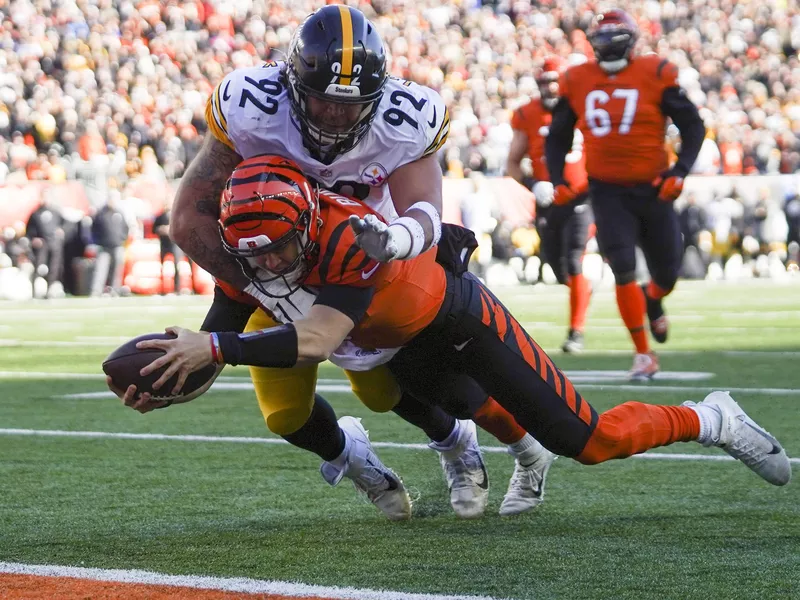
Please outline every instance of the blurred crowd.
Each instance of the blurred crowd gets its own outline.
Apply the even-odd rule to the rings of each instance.
[[[96,211],[114,197],[125,203],[130,182],[145,180],[158,184],[179,178],[198,151],[206,131],[203,109],[216,83],[232,69],[283,57],[297,23],[326,1],[289,0],[0,0],[0,185],[37,180],[60,182],[74,179],[84,183]],[[390,73],[433,87],[441,93],[451,112],[450,137],[441,154],[443,170],[449,177],[466,177],[473,173],[501,176],[511,138],[510,113],[537,92],[534,75],[544,56],[553,52],[571,60],[592,53],[584,33],[595,11],[612,5],[570,0],[515,1],[349,0],[378,26],[390,52]],[[660,1],[621,0],[613,4],[634,14],[641,30],[638,52],[658,52],[680,67],[680,82],[700,109],[709,132],[695,170],[699,174],[755,174],[794,173],[800,164],[800,12],[795,2],[776,0],[762,2],[726,0]]]
[[[325,2],[316,1],[214,0],[199,1],[113,0],[0,0],[0,181],[76,178],[88,165],[118,186],[135,177],[179,178],[205,135],[203,108],[216,82],[232,69],[283,56],[297,22]],[[440,90],[451,111],[451,134],[443,158],[448,175],[459,176],[469,169],[499,175],[511,135],[509,112],[537,90],[532,75],[548,52],[565,56],[592,53],[584,34],[596,7],[594,2],[559,1],[525,2],[366,0],[347,2],[364,11],[379,27],[391,53],[390,72]],[[800,47],[800,14],[795,3],[771,0],[762,3],[727,0],[697,0],[690,2],[620,0],[616,5],[635,14],[642,32],[639,52],[656,51],[680,67],[680,81],[701,109],[709,131],[711,161],[701,161],[704,172],[745,173],[793,173],[800,162],[800,69],[796,52]]]

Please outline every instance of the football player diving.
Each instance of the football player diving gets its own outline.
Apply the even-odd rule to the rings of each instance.
[[[143,369],[143,375],[167,366],[156,386],[178,373],[178,388],[190,373],[211,364],[241,364],[288,371],[328,359],[347,337],[363,348],[401,348],[387,364],[403,389],[430,403],[447,396],[446,388],[457,388],[467,413],[490,395],[549,450],[589,466],[678,442],[696,441],[705,446],[717,446],[775,486],[787,485],[791,477],[791,464],[779,442],[752,420],[726,392],[714,391],[698,403],[688,401],[679,406],[653,405],[630,400],[599,415],[496,297],[460,263],[470,248],[470,237],[462,228],[447,225],[439,251],[429,250],[410,260],[378,263],[359,249],[347,224],[350,213],[381,218],[365,205],[352,206],[353,200],[323,191],[317,193],[292,162],[274,157],[253,158],[241,168],[253,167],[240,178],[237,171],[231,188],[250,187],[223,200],[221,227],[224,246],[260,280],[281,279],[321,289],[306,317],[290,323],[241,334],[223,328],[207,333],[171,327],[176,339],[140,341],[139,347],[164,349],[165,354]],[[400,506],[405,500],[397,482],[376,458],[362,429],[353,424],[341,453],[326,460],[321,471],[331,484],[360,470],[370,475],[361,482],[367,494],[380,493],[378,501]],[[314,422],[314,434],[333,451],[338,442],[333,414]],[[137,398],[134,385],[124,393],[123,402],[143,411],[163,405],[146,391]],[[236,300],[217,296],[214,301],[228,312]],[[249,242],[260,237],[270,240],[253,253]],[[395,481],[387,487],[371,487],[379,477]],[[266,193],[252,193],[259,186]]]
[[[205,110],[209,130],[202,147],[182,179],[174,203],[170,235],[186,254],[223,284],[242,291],[261,306],[251,315],[248,330],[260,330],[304,317],[317,297],[309,287],[287,286],[283,280],[257,285],[246,275],[236,258],[224,249],[218,233],[220,196],[235,167],[244,159],[268,153],[291,157],[316,186],[358,198],[392,223],[384,228],[384,222],[354,218],[352,226],[364,251],[377,260],[410,260],[438,244],[442,203],[441,170],[435,155],[448,137],[449,114],[440,96],[430,88],[387,76],[385,45],[374,25],[355,8],[332,4],[315,11],[296,29],[286,60],[232,71],[216,86]],[[439,408],[403,395],[388,369],[380,364],[386,356],[363,351],[347,342],[331,359],[344,368],[357,397],[374,412],[392,411],[425,431],[439,455],[451,493],[451,505],[460,516],[471,517],[484,512],[489,486],[473,422],[454,419]],[[286,437],[298,432],[310,412],[329,410],[315,393],[316,365],[283,370],[253,367],[257,398],[272,432]],[[542,471],[552,457],[496,404],[490,401],[474,415],[477,423],[507,445],[515,458],[515,470],[510,485],[507,515],[531,509],[541,502]],[[307,406],[307,412],[280,409],[287,405]]]

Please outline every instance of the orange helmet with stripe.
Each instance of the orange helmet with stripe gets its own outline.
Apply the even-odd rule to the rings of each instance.
[[[235,168],[221,196],[219,225],[224,249],[239,260],[245,273],[262,293],[275,297],[287,297],[301,286],[303,278],[313,266],[318,256],[318,241],[321,224],[318,195],[297,164],[290,160],[276,155],[258,155],[245,160]],[[263,261],[265,256],[277,253],[289,254],[291,260],[266,269]]]

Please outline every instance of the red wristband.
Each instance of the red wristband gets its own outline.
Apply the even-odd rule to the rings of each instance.
[[[216,333],[210,333],[210,340],[212,356],[213,361],[217,364],[223,364],[223,358],[219,343],[218,337]]]

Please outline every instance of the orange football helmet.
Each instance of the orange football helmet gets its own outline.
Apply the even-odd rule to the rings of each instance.
[[[318,242],[321,225],[318,195],[297,164],[290,160],[274,155],[258,155],[245,160],[235,168],[221,196],[219,225],[224,249],[239,260],[245,273],[262,293],[275,297],[286,297],[301,286],[303,278],[314,265],[318,255]],[[279,268],[266,269],[262,262],[265,254],[285,252],[292,243],[296,244],[296,256],[290,250],[291,260]]]

